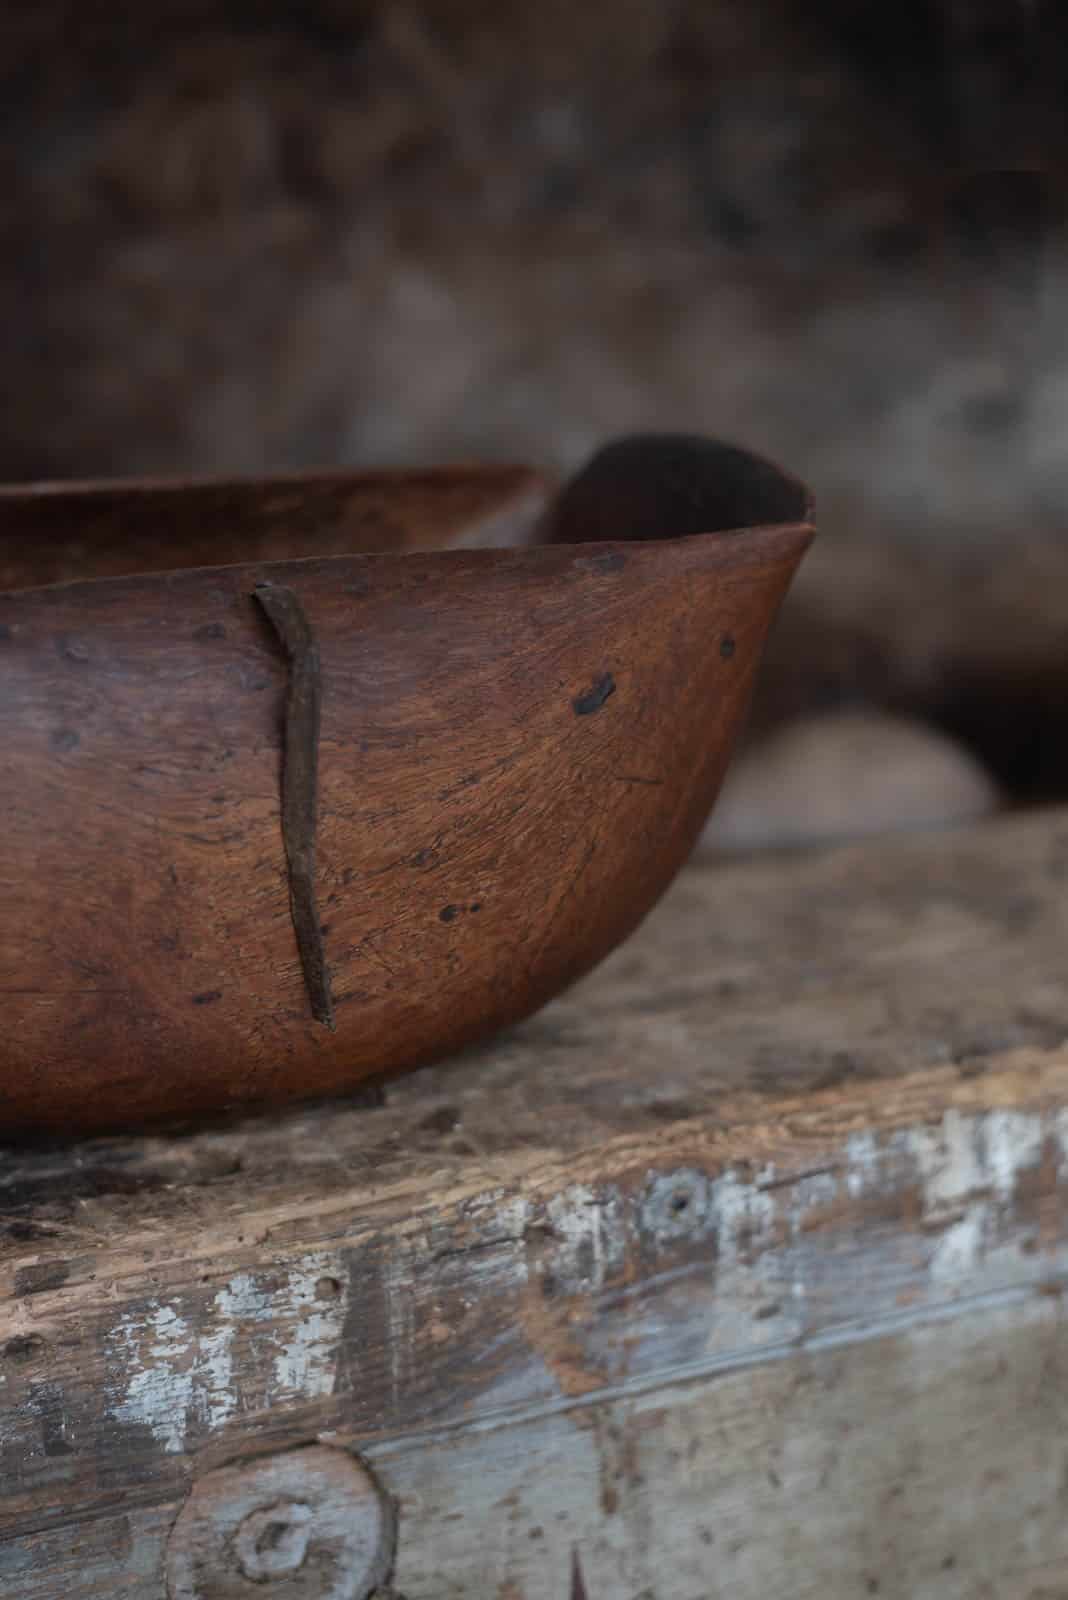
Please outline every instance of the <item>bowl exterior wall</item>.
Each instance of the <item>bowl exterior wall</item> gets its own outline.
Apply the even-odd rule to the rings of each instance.
[[[199,570],[0,594],[0,772],[5,800],[0,875],[5,901],[0,957],[6,1023],[0,1041],[0,1125],[5,1129],[93,1129],[324,1094],[442,1055],[531,1012],[601,958],[644,917],[684,860],[711,808],[747,704],[766,631],[810,536],[801,526],[658,543],[363,556]],[[265,579],[295,591],[319,641],[322,681],[317,892],[337,1014],[334,1033],[311,1018],[294,937],[280,819],[280,778],[287,665],[251,593]]]

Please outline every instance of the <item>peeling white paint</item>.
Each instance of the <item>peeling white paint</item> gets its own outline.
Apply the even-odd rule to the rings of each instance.
[[[905,1148],[914,1161],[922,1188],[926,1215],[929,1219],[943,1209],[956,1210],[965,1199],[985,1189],[990,1177],[981,1164],[976,1120],[953,1109],[946,1113],[939,1127],[932,1129],[913,1129],[903,1136]]]
[[[976,1116],[949,1110],[938,1129],[914,1129],[899,1139],[915,1163],[920,1182],[924,1221],[934,1229],[945,1223],[944,1231],[933,1240],[928,1268],[933,1284],[962,1291],[974,1287],[997,1237],[996,1212],[1011,1202],[1022,1174],[1040,1162],[1045,1134],[1061,1131],[1045,1122],[1041,1114],[995,1109]]]
[[[320,1398],[333,1392],[336,1379],[338,1343],[341,1335],[345,1300],[342,1294],[323,1302],[318,1293],[318,1284],[324,1277],[340,1281],[340,1265],[335,1255],[315,1254],[306,1257],[290,1272],[289,1291],[295,1313],[289,1338],[277,1355],[274,1366],[275,1382],[280,1395],[298,1395],[306,1399]]]
[[[217,1429],[242,1412],[266,1408],[280,1400],[320,1398],[333,1392],[345,1305],[343,1267],[337,1253],[315,1251],[279,1274],[236,1274],[214,1294],[205,1311],[184,1309],[177,1300],[159,1300],[139,1314],[127,1313],[112,1332],[110,1370],[119,1374],[120,1388],[108,1410],[115,1421],[148,1427],[167,1454],[188,1449],[192,1433]],[[323,1278],[337,1281],[342,1292],[321,1299],[318,1286]],[[235,1350],[239,1340],[244,1342],[241,1363],[245,1384],[237,1388]]]
[[[407,1253],[399,1251],[390,1258],[383,1271],[383,1291],[386,1313],[391,1394],[395,1404],[407,1383],[415,1324],[414,1319],[414,1270]]]
[[[270,1320],[275,1313],[273,1297],[264,1285],[250,1273],[237,1273],[214,1296],[214,1313],[229,1323]]]
[[[940,1283],[962,1280],[974,1270],[981,1257],[988,1209],[984,1203],[978,1202],[970,1206],[963,1218],[946,1229],[938,1240],[929,1261],[929,1269],[932,1279]]]
[[[875,1136],[870,1130],[850,1134],[846,1141],[846,1171],[845,1180],[847,1192],[851,1198],[857,1198],[872,1181],[876,1173],[879,1159],[879,1146]]]
[[[188,1415],[193,1394],[194,1376],[191,1361],[191,1335],[188,1327],[173,1306],[157,1303],[142,1321],[131,1315],[121,1319],[116,1332],[126,1370],[126,1388],[111,1412],[117,1421],[148,1427],[166,1452],[175,1454],[183,1449]]]
[[[233,1384],[233,1362],[232,1349],[235,1331],[233,1322],[223,1325],[214,1332],[203,1336],[200,1342],[200,1353],[204,1369],[208,1380],[202,1395],[201,1412],[209,1428],[214,1429],[229,1421],[238,1409]]]
[[[713,1182],[711,1192],[713,1214],[716,1220],[717,1244],[721,1270],[737,1264],[740,1250],[748,1257],[756,1249],[763,1249],[775,1220],[776,1207],[773,1195],[760,1189],[753,1183],[740,1180],[733,1171],[729,1171]]]
[[[1042,1115],[1002,1109],[973,1114],[952,1110],[937,1124],[876,1137],[861,1130],[847,1137],[829,1166],[796,1176],[766,1164],[755,1182],[750,1171],[729,1169],[714,1177],[696,1166],[649,1172],[641,1191],[574,1183],[547,1199],[544,1210],[512,1189],[479,1196],[468,1245],[435,1256],[423,1237],[395,1249],[383,1268],[390,1387],[398,1400],[412,1379],[421,1275],[429,1260],[456,1285],[456,1304],[469,1307],[485,1292],[524,1288],[534,1261],[569,1294],[597,1294],[616,1281],[634,1247],[671,1252],[687,1237],[697,1247],[686,1270],[690,1285],[700,1282],[702,1251],[707,1251],[708,1314],[705,1353],[719,1358],[767,1342],[806,1335],[826,1301],[827,1261],[821,1216],[842,1201],[918,1189],[923,1232],[914,1238],[922,1254],[923,1299],[980,1293],[1027,1281],[1038,1270],[1009,1223],[1021,1176],[1039,1163],[1048,1137],[1063,1171],[1068,1138],[1068,1111]],[[111,1411],[116,1420],[149,1427],[165,1451],[178,1452],[243,1414],[333,1393],[347,1300],[341,1253],[323,1250],[263,1273],[237,1272],[203,1303],[163,1299],[123,1316],[114,1330],[110,1371],[118,1376]],[[342,1293],[323,1290],[323,1280],[338,1280]]]
[[[238,1273],[213,1296],[212,1317],[219,1325],[212,1331],[203,1333],[199,1341],[197,1369],[202,1381],[197,1389],[198,1409],[209,1427],[214,1429],[229,1421],[238,1411],[238,1398],[233,1386],[233,1347],[236,1329],[247,1321],[268,1321],[272,1314],[270,1296],[250,1273]]]
[[[501,1201],[492,1221],[492,1235],[506,1241],[500,1249],[485,1252],[483,1264],[486,1274],[495,1276],[502,1272],[510,1279],[521,1285],[528,1280],[526,1233],[531,1221],[531,1204],[525,1196],[518,1194],[508,1194]]]
[[[610,1272],[622,1264],[626,1252],[620,1200],[614,1193],[602,1196],[585,1184],[574,1184],[552,1197],[546,1208],[547,1219],[552,1231],[552,1245],[549,1255],[549,1265],[562,1287],[571,1292],[596,1292],[602,1289]]]
[[[1060,1146],[1060,1156],[1057,1167],[1058,1181],[1068,1180],[1068,1107],[1061,1107],[1050,1117],[1048,1130],[1056,1145]]]
[[[1038,1114],[999,1109],[986,1112],[982,1122],[984,1139],[985,1161],[998,1199],[1006,1203],[1012,1198],[1021,1172],[1038,1165],[1041,1159],[1044,1138],[1042,1118]]]

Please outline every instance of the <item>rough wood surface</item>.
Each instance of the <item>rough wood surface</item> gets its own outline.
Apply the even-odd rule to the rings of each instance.
[[[390,1086],[383,1106],[340,1105],[168,1139],[120,1140],[3,1155],[0,1275],[0,1580],[6,1600],[113,1594],[160,1600],[166,1535],[192,1481],[225,1460],[323,1438],[358,1448],[399,1503],[397,1586],[410,1600],[485,1595],[553,1600],[564,1588],[572,1546],[580,1549],[592,1600],[695,1600],[698,1595],[1043,1596],[1068,1557],[1059,1489],[1065,1467],[1057,1308],[1068,1277],[1068,1003],[1064,982],[1068,813],[1051,813],[803,858],[690,869],[644,929],[593,978],[494,1048]]]

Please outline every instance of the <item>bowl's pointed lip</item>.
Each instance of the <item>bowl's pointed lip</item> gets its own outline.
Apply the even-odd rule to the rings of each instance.
[[[807,481],[784,467],[774,457],[744,446],[731,446],[742,454],[766,467],[799,493],[801,504],[800,517],[779,523],[758,525],[763,527],[778,526],[806,526],[814,535],[816,502],[814,493]]]

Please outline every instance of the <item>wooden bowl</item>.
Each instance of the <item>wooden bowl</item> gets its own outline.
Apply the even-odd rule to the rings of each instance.
[[[0,1128],[83,1132],[326,1095],[445,1054],[528,1014],[595,964],[640,922],[683,862],[710,811],[744,713],[767,629],[812,534],[804,486],[748,453],[698,439],[649,436],[612,444],[552,500],[540,475],[516,468],[332,475],[243,484],[43,486],[0,493],[0,771],[3,783]]]

